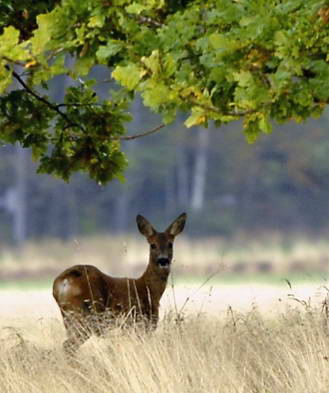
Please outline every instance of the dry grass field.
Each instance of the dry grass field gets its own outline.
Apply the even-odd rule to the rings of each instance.
[[[74,360],[66,359],[60,345],[64,338],[64,330],[59,319],[50,317],[44,318],[23,317],[19,318],[2,318],[0,333],[1,346],[0,369],[0,392],[5,393],[175,393],[201,393],[327,393],[329,384],[329,343],[327,318],[320,308],[306,303],[299,308],[292,306],[273,316],[262,313],[255,308],[243,313],[230,309],[221,315],[205,313],[186,313],[180,316],[173,311],[166,313],[156,331],[146,335],[139,332],[125,332],[115,328],[104,338],[92,338],[82,347]]]
[[[0,358],[0,393],[174,393],[178,392],[187,393],[327,393],[329,384],[329,322],[322,304],[327,294],[326,288],[321,286],[299,285],[294,288],[245,284],[241,285],[178,287],[168,288],[163,299],[161,320],[158,329],[153,333],[146,334],[134,331],[111,330],[105,338],[93,337],[82,346],[74,360],[67,359],[61,348],[65,335],[63,325],[49,289],[37,290],[0,290],[1,307],[0,328],[1,353]]]
[[[145,240],[132,238],[107,238],[81,239],[67,243],[48,241],[37,245],[28,243],[19,256],[9,249],[0,249],[0,393],[223,393],[327,393],[329,384],[329,322],[323,303],[328,294],[326,283],[329,261],[329,245],[325,239],[296,241],[273,236],[268,238],[240,239],[233,244],[221,239],[209,239],[201,242],[180,238],[175,246],[174,285],[170,282],[161,302],[161,318],[157,331],[147,334],[137,331],[110,330],[105,338],[93,337],[81,347],[74,360],[66,358],[61,347],[65,333],[58,309],[52,297],[49,283],[39,289],[19,284],[16,288],[3,285],[7,279],[50,278],[68,266],[77,263],[95,264],[104,271],[117,275],[137,276],[146,266],[148,252]],[[321,282],[284,282],[285,273],[320,272]],[[281,285],[263,285],[249,279],[256,272],[281,275]],[[231,273],[246,277],[245,282],[218,281],[216,277]],[[219,274],[207,283],[203,279],[182,281],[180,277],[210,277],[215,270]]]

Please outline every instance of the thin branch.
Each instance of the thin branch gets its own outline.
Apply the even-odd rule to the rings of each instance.
[[[51,109],[58,113],[63,119],[67,122],[68,126],[77,127],[83,131],[85,131],[83,127],[79,124],[71,121],[71,119],[63,112],[59,108],[63,106],[69,106],[66,104],[61,104],[57,105],[53,104],[43,97],[39,95],[26,84],[19,74],[13,71],[13,75],[16,80],[20,83],[27,93],[31,95],[39,101],[43,103]],[[150,135],[157,132],[161,129],[166,125],[162,124],[146,132],[129,136],[124,136],[114,137],[110,139],[117,140],[125,140],[127,141]],[[83,106],[78,104],[71,104],[74,106]],[[10,67],[5,66],[8,68]]]
[[[133,135],[129,136],[124,136],[114,137],[111,139],[116,140],[125,140],[127,141],[136,139],[142,137],[150,135],[157,132],[166,126],[164,125],[166,124],[162,124],[150,130],[143,133]]]
[[[142,16],[139,16],[138,19],[138,21],[144,24],[147,24],[152,25],[156,27],[162,27],[163,25],[163,24],[151,18]]]
[[[239,111],[234,111],[224,112],[223,115],[227,116],[231,116],[242,117],[246,115],[254,113],[258,111],[258,109],[247,109],[249,110]]]
[[[16,61],[11,59],[6,56],[1,56],[0,58],[4,59],[5,60],[10,63],[23,67],[24,65],[25,64],[19,61]],[[9,70],[9,67],[7,66],[4,67],[8,70]]]
[[[103,107],[107,106],[105,104],[97,103],[61,103],[56,105],[57,108],[66,107],[91,107],[95,106],[99,107]]]
[[[17,72],[13,71],[13,75],[14,77],[25,90],[27,93],[31,95],[39,101],[41,102],[57,113],[66,121],[69,126],[74,127],[78,127],[80,130],[85,131],[83,127],[79,124],[72,121],[64,112],[60,111],[58,105],[53,104],[38,94],[28,86],[25,82]],[[8,69],[9,69],[9,66],[4,66]]]

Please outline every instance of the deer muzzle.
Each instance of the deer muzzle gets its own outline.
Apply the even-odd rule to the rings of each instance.
[[[170,266],[170,262],[169,258],[165,257],[160,257],[157,259],[157,263],[159,267],[164,268],[169,268]]]

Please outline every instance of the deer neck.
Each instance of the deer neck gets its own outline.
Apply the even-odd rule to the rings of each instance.
[[[157,296],[159,301],[161,297],[166,288],[167,283],[170,271],[170,269],[159,269],[154,262],[150,256],[148,265],[145,271],[142,275],[138,280],[149,289],[153,296]]]

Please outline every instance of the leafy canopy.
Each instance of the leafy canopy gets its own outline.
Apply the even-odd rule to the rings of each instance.
[[[212,119],[217,126],[243,117],[243,129],[249,142],[254,142],[261,133],[271,133],[271,120],[283,122],[293,119],[299,121],[321,114],[329,99],[329,0],[62,0],[24,0],[2,0],[0,8],[0,141],[5,144],[19,142],[25,147],[31,147],[34,158],[40,161],[39,171],[54,174],[67,180],[74,171],[86,171],[94,179],[102,183],[121,176],[127,161],[119,145],[126,137],[125,123],[130,120],[129,105],[136,93],[140,93],[145,105],[162,116],[164,124],[172,123],[178,111],[187,113],[186,126],[205,125]],[[90,71],[97,63],[110,68],[117,87],[104,102],[93,91],[95,81],[90,78]],[[54,102],[49,95],[49,83],[56,75],[66,75],[76,81],[76,85],[66,88],[64,102]]]

